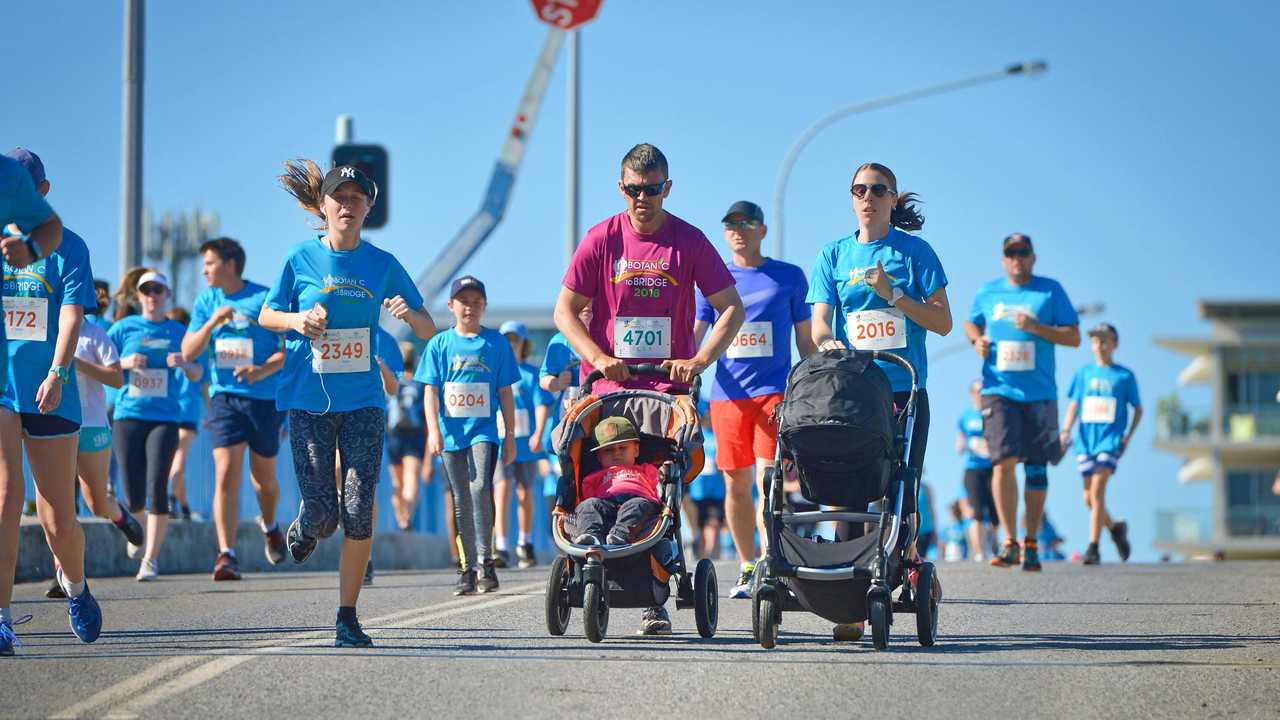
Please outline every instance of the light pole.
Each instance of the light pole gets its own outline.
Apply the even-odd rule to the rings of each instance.
[[[1013,64],[1000,70],[980,74],[844,107],[825,115],[808,128],[793,144],[787,154],[779,171],[775,192],[773,228],[775,241],[774,258],[783,259],[784,247],[784,200],[787,182],[798,155],[819,132],[835,122],[847,116],[992,82],[1015,76],[1029,76],[1041,74],[1048,69],[1047,63],[1040,61]]]

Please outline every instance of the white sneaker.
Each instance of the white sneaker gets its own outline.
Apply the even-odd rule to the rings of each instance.
[[[140,545],[136,545],[132,543],[127,543],[126,551],[127,555],[130,559],[137,559],[142,555],[144,548]]]
[[[158,570],[156,561],[143,558],[136,576],[137,582],[146,582],[154,580],[158,578]]]

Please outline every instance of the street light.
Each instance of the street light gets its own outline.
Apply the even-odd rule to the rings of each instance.
[[[834,111],[821,118],[807,129],[792,145],[779,171],[774,200],[775,257],[782,260],[784,247],[784,197],[789,176],[799,154],[818,133],[833,123],[850,115],[899,104],[913,100],[958,90],[1015,76],[1033,76],[1047,72],[1048,66],[1044,61],[1034,61],[1014,64],[997,71],[993,71],[848,106]]]

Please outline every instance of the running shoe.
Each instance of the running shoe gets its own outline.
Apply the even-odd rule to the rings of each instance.
[[[144,548],[142,544],[136,544],[132,542],[128,542],[126,548],[127,556],[131,559],[138,559],[143,553]]]
[[[492,562],[496,565],[496,567],[504,569],[508,567],[510,559],[510,553],[506,550],[498,550]]]
[[[517,565],[521,569],[525,569],[533,567],[537,565],[536,556],[534,550],[534,546],[530,543],[525,543],[516,546]]]
[[[1023,550],[1022,567],[1023,571],[1038,572],[1042,570],[1042,566],[1039,557],[1037,545],[1027,543]]]
[[[374,585],[374,569],[372,560],[368,560],[362,582],[362,585],[366,587]]]
[[[358,620],[346,621],[339,618],[336,622],[336,630],[335,647],[342,648],[367,648],[373,645],[371,637],[362,630]]]
[[[234,581],[242,579],[241,573],[236,556],[226,552],[220,552],[216,559],[212,577],[214,581]]]
[[[296,564],[303,564],[317,547],[317,540],[306,536],[301,527],[299,518],[295,518],[289,527],[287,538],[287,546],[290,554]]]
[[[855,623],[848,623],[836,624],[832,630],[833,640],[845,642],[857,642],[863,638],[865,631],[865,622],[857,622]]]
[[[29,614],[17,620],[11,624],[7,622],[0,622],[0,656],[14,656],[14,647],[21,647],[22,644],[12,629],[14,625],[20,625],[30,621],[33,616]]]
[[[67,597],[66,593],[59,580],[55,577],[51,582],[45,593],[45,597],[51,599],[66,599]]]
[[[1100,555],[1098,545],[1095,543],[1090,543],[1084,553],[1082,563],[1085,565],[1095,565],[1100,564]]]
[[[643,611],[641,623],[637,635],[672,635],[672,624],[668,613],[664,607],[657,606],[647,608]]]
[[[157,561],[144,558],[141,562],[135,578],[138,582],[147,582],[152,581],[158,578]]]
[[[740,567],[741,572],[735,584],[732,589],[729,597],[733,599],[750,599],[755,569],[755,562],[743,562]]]
[[[1018,564],[1021,560],[1021,554],[1019,544],[1015,541],[1007,541],[996,556],[990,561],[990,565],[996,567],[1011,567]]]
[[[476,571],[472,569],[466,570],[458,570],[459,577],[455,584],[454,593],[455,596],[473,595],[477,593],[477,586]]]
[[[279,565],[286,559],[287,545],[283,532],[277,524],[264,533],[264,553],[269,562],[273,565]]]
[[[121,513],[121,522],[115,525],[125,537],[128,543],[132,546],[129,550],[133,553],[133,547],[137,547],[140,553],[141,548],[145,543],[145,532],[141,524],[122,504],[119,506]],[[130,554],[130,558],[138,556],[134,554]]]
[[[1130,555],[1131,551],[1131,545],[1128,538],[1128,528],[1127,521],[1120,520],[1113,523],[1111,530],[1111,534],[1112,538],[1122,562],[1126,562]]]
[[[496,560],[488,560],[483,563],[481,574],[477,582],[478,592],[483,593],[493,592],[499,590],[499,581],[496,572]]]
[[[84,589],[78,596],[68,599],[68,613],[70,626],[74,634],[84,643],[91,643],[97,640],[100,634],[102,625],[102,615],[99,605],[93,596],[86,580]]]

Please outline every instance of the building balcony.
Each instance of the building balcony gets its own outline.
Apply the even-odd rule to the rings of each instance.
[[[1157,418],[1155,446],[1159,449],[1191,458],[1202,456],[1212,451],[1219,451],[1226,457],[1258,459],[1263,460],[1275,457],[1280,451],[1280,405],[1266,406],[1226,406],[1220,426],[1215,426],[1212,414],[1207,408],[1191,408],[1160,414]]]

